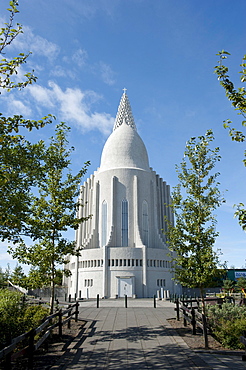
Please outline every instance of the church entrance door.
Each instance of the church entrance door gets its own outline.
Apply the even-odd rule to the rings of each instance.
[[[118,296],[121,297],[125,297],[123,296],[127,295],[127,297],[132,297],[132,278],[130,277],[121,277],[123,278],[118,278]]]

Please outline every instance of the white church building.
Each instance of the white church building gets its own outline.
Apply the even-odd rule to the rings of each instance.
[[[92,215],[91,219],[81,224],[76,232],[76,246],[82,249],[79,257],[71,256],[68,266],[72,275],[66,279],[68,294],[82,298],[95,298],[98,293],[100,297],[108,298],[127,297],[152,297],[159,290],[162,294],[166,292],[176,293],[178,288],[173,281],[168,247],[166,241],[165,231],[167,227],[166,218],[173,222],[173,215],[170,208],[170,186],[150,167],[146,148],[136,129],[128,97],[125,91],[122,96],[115,121],[113,131],[107,140],[102,151],[100,167],[81,187],[81,202],[85,205],[79,209],[79,217]]]

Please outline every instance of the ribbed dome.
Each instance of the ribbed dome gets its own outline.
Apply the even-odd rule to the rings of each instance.
[[[125,92],[122,96],[115,121],[114,130],[106,142],[102,153],[101,160],[100,171],[103,171],[116,168],[137,168],[150,171],[147,152],[144,144],[137,132],[128,98]]]
[[[137,168],[145,170],[150,172],[148,157],[146,149],[144,144],[142,140],[135,129],[128,125],[124,121],[109,137],[105,144],[102,154],[101,159],[100,171],[103,171],[116,168]]]

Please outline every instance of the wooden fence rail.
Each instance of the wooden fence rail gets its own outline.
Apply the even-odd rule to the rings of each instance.
[[[79,310],[78,312],[79,303],[77,301],[75,304],[71,305],[66,309],[62,311],[61,309],[57,312],[45,318],[45,319],[40,326],[25,333],[13,339],[9,345],[0,351],[0,360],[5,357],[5,365],[7,369],[11,370],[11,362],[21,356],[26,355],[28,356],[28,369],[33,369],[33,361],[34,353],[43,343],[50,335],[54,328],[58,327],[59,336],[62,336],[62,326],[66,323],[68,323],[68,327],[70,327],[70,322],[73,317],[77,323]],[[22,349],[17,352],[14,352],[18,344],[24,340],[28,340],[28,345]],[[35,344],[35,336],[42,333],[42,335]],[[52,324],[52,323],[56,317],[58,319],[56,323]],[[67,315],[65,319],[64,320],[64,315]],[[45,331],[46,327],[48,329]]]
[[[192,334],[196,336],[197,328],[197,327],[201,328],[203,333],[204,340],[204,344],[205,348],[208,348],[208,327],[207,323],[206,316],[198,311],[199,303],[200,302],[198,302],[196,307],[192,306],[192,301],[193,302],[195,302],[195,300],[189,301],[191,300],[183,301],[179,302],[178,298],[175,302],[176,306],[175,310],[177,315],[177,320],[180,320],[180,312],[181,312],[183,319],[184,326],[187,326],[187,320],[192,326]],[[189,309],[188,304],[191,305]]]

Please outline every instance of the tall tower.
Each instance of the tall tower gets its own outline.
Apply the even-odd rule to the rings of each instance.
[[[173,223],[173,217],[170,207],[170,187],[149,166],[148,154],[145,145],[137,132],[128,97],[124,90],[119,106],[113,130],[105,144],[102,152],[100,167],[81,187],[81,200],[84,205],[79,211],[79,217],[93,215],[90,220],[81,224],[76,234],[77,247],[82,247],[81,257],[75,257],[71,256],[69,265],[72,275],[67,281],[69,294],[92,298],[98,294],[103,297],[122,297],[126,294],[130,297],[151,297],[158,290],[167,290],[174,292],[175,287],[172,278],[169,253],[164,232],[167,227],[166,218]]]

